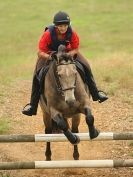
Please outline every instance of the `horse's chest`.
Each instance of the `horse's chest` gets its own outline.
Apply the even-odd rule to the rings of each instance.
[[[76,112],[80,112],[78,111],[79,107],[79,104],[80,106],[79,102],[75,102],[73,106],[69,106],[65,101],[60,102],[57,106],[57,110],[63,114],[64,115],[72,115],[78,113]]]

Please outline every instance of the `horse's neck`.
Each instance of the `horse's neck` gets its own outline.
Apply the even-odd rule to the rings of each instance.
[[[50,67],[51,71],[51,75],[54,79],[56,71],[57,70],[56,67],[56,61],[54,60],[51,65],[51,69]]]
[[[49,81],[49,83],[50,81],[53,86],[56,85],[55,79],[56,67],[56,61],[54,61],[51,63],[48,73]]]

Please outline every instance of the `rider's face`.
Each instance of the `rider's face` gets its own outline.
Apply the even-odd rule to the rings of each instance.
[[[59,31],[60,35],[61,34],[67,33],[66,32],[68,28],[68,25],[66,24],[63,24],[56,26]]]

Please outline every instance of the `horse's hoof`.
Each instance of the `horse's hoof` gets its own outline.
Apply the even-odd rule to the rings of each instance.
[[[51,161],[51,157],[46,157],[46,161]]]
[[[89,127],[89,131],[90,139],[94,139],[94,138],[98,137],[98,136],[100,132],[99,130],[98,130],[94,127],[90,128]]]
[[[68,130],[64,132],[64,134],[67,138],[71,144],[76,145],[80,142],[80,140],[78,136],[73,134],[70,130]]]
[[[74,160],[79,160],[79,156],[73,156]]]
[[[76,135],[74,135],[74,139],[72,140],[68,140],[70,141],[72,145],[76,145],[79,144],[80,140],[80,138]]]
[[[79,136],[75,135],[76,137],[76,139],[74,143],[72,144],[75,145],[79,144],[80,140]]]

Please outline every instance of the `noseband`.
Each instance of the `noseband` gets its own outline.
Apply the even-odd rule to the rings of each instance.
[[[58,74],[57,67],[61,65],[67,65],[74,64],[75,66],[75,62],[73,61],[70,63],[60,63],[56,64],[55,78],[57,89],[59,93],[63,96],[64,96],[64,91],[75,89],[76,85],[76,77],[75,80],[75,84],[71,87],[65,88],[63,89],[61,84],[60,81],[59,77],[60,77]]]

